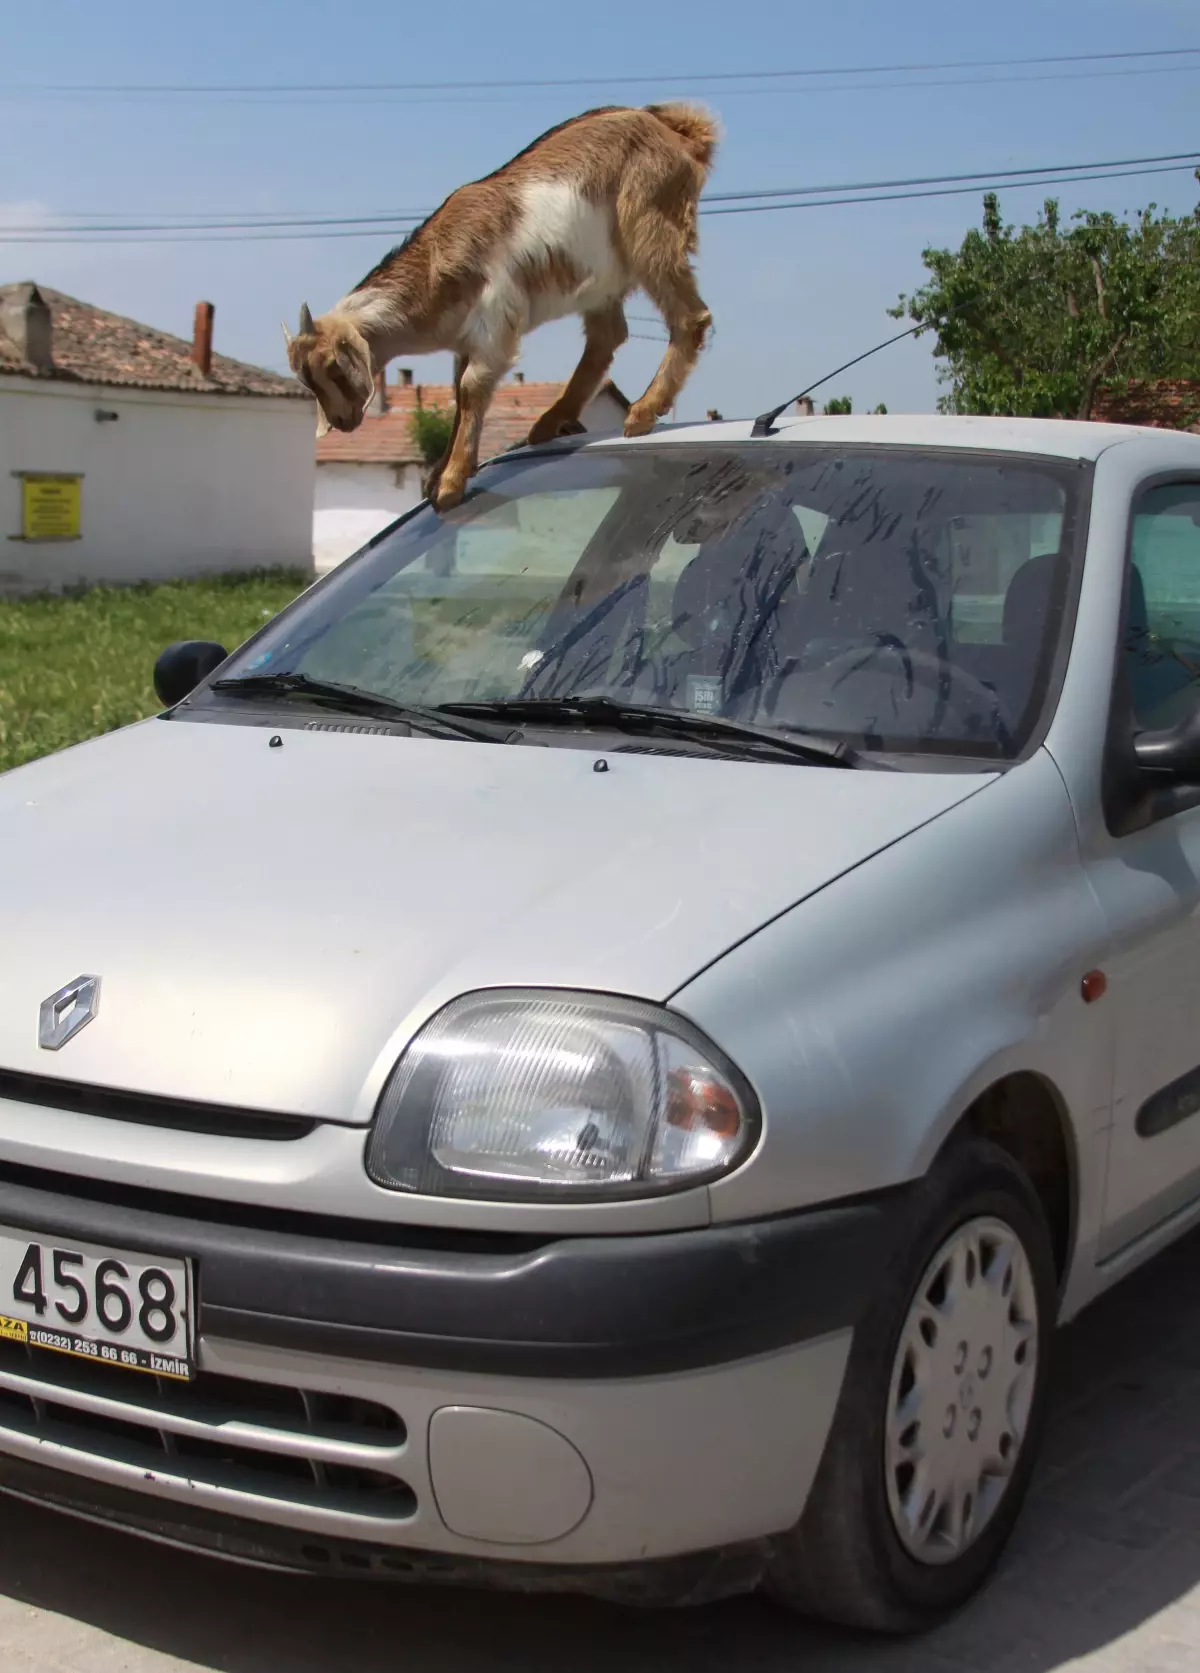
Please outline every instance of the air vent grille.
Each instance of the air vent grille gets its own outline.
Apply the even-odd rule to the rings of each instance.
[[[305,722],[303,730],[307,731],[340,733],[362,735],[405,736],[409,735],[409,727],[402,725],[398,726],[382,723],[351,721],[330,721],[313,719]]]

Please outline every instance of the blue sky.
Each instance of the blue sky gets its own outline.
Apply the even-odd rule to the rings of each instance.
[[[367,237],[212,243],[17,243],[11,228],[40,228],[47,240],[82,214],[381,213],[432,206],[459,183],[491,170],[552,123],[589,105],[700,93],[726,131],[711,190],[728,191],[1006,169],[1182,152],[1199,146],[1200,56],[1167,73],[1109,74],[1103,64],[1031,71],[949,71],[734,89],[704,81],[704,74],[1200,47],[1200,5],[1194,0],[905,0],[839,0],[841,4],[607,0],[603,7],[472,0],[422,8],[372,0],[341,8],[302,0],[211,0],[204,6],[63,0],[8,9],[0,79],[0,281],[31,278],[185,336],[197,298],[215,302],[217,348],[263,365],[283,365],[280,315],[293,322],[302,299],[319,312],[347,290],[394,241],[383,231]],[[699,264],[701,288],[716,318],[715,338],[680,403],[679,417],[756,412],[897,329],[885,309],[920,281],[922,247],[956,243],[980,215],[980,195],[704,219]],[[444,82],[576,77],[608,77],[598,87],[273,98],[31,93],[33,85]],[[884,400],[892,411],[930,410],[937,396],[932,358],[924,340],[887,350],[822,393],[852,393],[857,410]],[[1065,207],[1132,209],[1147,201],[1190,209],[1200,189],[1188,173],[1053,188]],[[566,321],[528,337],[522,364],[527,377],[566,377],[577,355],[578,325]],[[637,339],[621,350],[614,376],[629,395],[641,393],[661,350]],[[1044,190],[1005,190],[1001,203],[1008,219],[1033,218]],[[415,363],[419,381],[445,377],[445,359]],[[630,86],[628,76],[676,78]]]

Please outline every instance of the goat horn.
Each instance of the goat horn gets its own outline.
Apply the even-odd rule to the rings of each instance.
[[[302,334],[313,334],[315,330],[314,322],[308,304],[304,303],[301,307],[299,319],[299,329]]]
[[[286,346],[290,348],[293,338],[292,334],[286,324],[286,322],[281,321]]]

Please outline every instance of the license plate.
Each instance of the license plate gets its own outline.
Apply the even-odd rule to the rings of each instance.
[[[0,1338],[113,1366],[187,1381],[195,1374],[192,1347],[192,1273],[190,1261],[54,1239],[0,1225]]]

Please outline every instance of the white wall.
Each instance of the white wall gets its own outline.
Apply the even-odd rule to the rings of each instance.
[[[0,376],[0,592],[55,590],[77,584],[161,579],[276,565],[311,567],[314,419],[311,404],[300,400],[144,391]],[[21,483],[13,471],[82,473],[81,540],[32,544],[6,538],[21,532]],[[119,413],[117,422],[97,423],[96,409]]]
[[[417,505],[422,497],[419,466],[411,465],[396,466],[379,463],[352,464],[338,462],[316,466],[312,518],[312,548],[316,573],[324,573],[352,554],[397,516]]]
[[[321,574],[336,566],[402,513],[415,507],[421,501],[420,468],[415,465],[393,465],[376,462],[357,464],[340,462],[317,465],[314,487],[312,546],[316,571]],[[591,434],[620,432],[626,410],[603,389],[583,411],[582,422]]]

